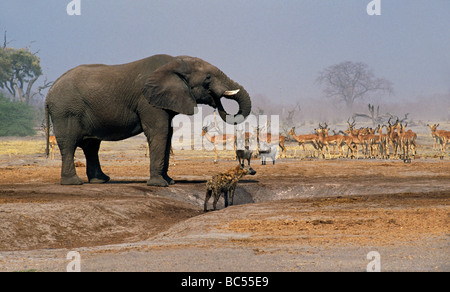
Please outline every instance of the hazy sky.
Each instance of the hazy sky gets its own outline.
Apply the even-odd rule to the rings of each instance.
[[[414,99],[418,96],[450,92],[450,0],[381,0],[381,16],[369,16],[365,9],[370,0],[164,0],[81,0],[81,16],[70,16],[65,12],[70,0],[0,0],[0,36],[6,30],[10,46],[17,48],[31,46],[32,51],[39,51],[42,67],[50,80],[54,80],[67,70],[80,64],[93,63],[116,64],[125,63],[160,53],[175,55],[189,55],[199,57],[222,69],[228,76],[243,85],[252,96],[261,94],[285,103],[292,103],[298,100],[322,97],[321,87],[315,83],[318,73],[326,67],[345,61],[363,62],[368,64],[377,77],[383,77],[393,82],[397,99]]]

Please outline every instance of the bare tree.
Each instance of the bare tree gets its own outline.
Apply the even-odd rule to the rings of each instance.
[[[294,125],[294,118],[296,114],[297,110],[299,112],[301,111],[300,102],[298,102],[289,110],[287,110],[288,114],[285,119],[286,124],[291,127]]]
[[[366,64],[360,62],[356,63],[347,61],[329,67],[319,73],[317,80],[319,84],[324,85],[324,92],[327,97],[336,97],[344,101],[350,113],[353,113],[353,105],[355,100],[363,98],[369,94],[379,91],[385,92],[390,94],[393,93],[392,83],[386,79],[380,78],[376,78],[373,72]]]
[[[393,115],[389,113],[384,114],[380,114],[380,106],[378,105],[375,113],[375,106],[370,104],[368,104],[368,108],[369,114],[370,115],[366,114],[357,113],[353,114],[352,118],[355,119],[356,117],[360,117],[364,118],[369,119],[372,121],[373,126],[376,126],[377,124],[381,124],[385,123],[388,119],[393,117]]]

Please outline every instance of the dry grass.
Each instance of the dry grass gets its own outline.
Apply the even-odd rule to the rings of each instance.
[[[17,139],[4,141],[0,141],[0,155],[7,155],[11,157],[21,155],[30,155],[41,154],[45,153],[46,143],[45,145],[45,140],[40,141],[38,140],[30,140],[26,138],[21,139]]]

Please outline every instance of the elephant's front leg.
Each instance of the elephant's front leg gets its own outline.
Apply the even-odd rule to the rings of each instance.
[[[144,104],[140,109],[139,114],[143,131],[147,138],[149,147],[150,163],[150,178],[146,184],[150,186],[160,186],[167,187],[169,184],[174,182],[167,174],[169,165],[170,149],[170,143],[172,136],[172,128],[171,123],[174,113],[164,110],[155,108]]]
[[[165,159],[166,152],[167,136],[160,133],[159,135],[155,135],[148,140],[150,152],[150,179],[148,180],[147,185],[152,186],[156,186],[167,187],[169,184],[165,178],[167,174],[165,170],[165,166],[166,158]]]

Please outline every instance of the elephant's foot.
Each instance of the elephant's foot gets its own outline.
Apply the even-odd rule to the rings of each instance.
[[[159,176],[155,177],[151,177],[150,180],[147,181],[147,185],[150,186],[167,187],[169,186],[169,184],[162,176]]]
[[[110,181],[110,177],[106,175],[102,174],[101,176],[97,178],[98,177],[89,178],[89,183],[94,184],[101,184],[106,183]]]
[[[75,176],[69,177],[62,177],[61,180],[60,184],[63,185],[82,185],[83,183],[83,182],[76,174]]]
[[[169,185],[171,185],[175,184],[175,181],[170,177],[166,174],[164,175],[163,176],[163,177]]]

